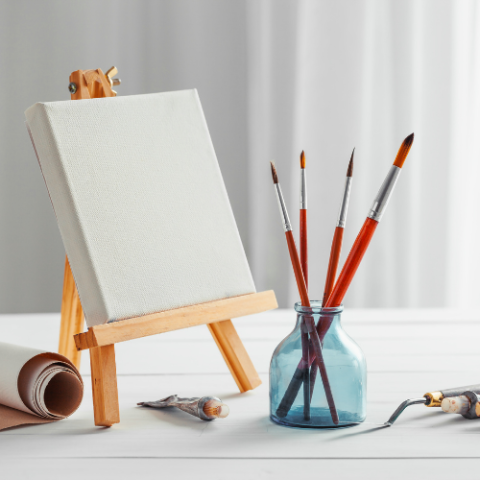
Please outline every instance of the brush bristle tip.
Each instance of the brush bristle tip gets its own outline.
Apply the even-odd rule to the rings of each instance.
[[[352,152],[351,157],[349,162],[346,176],[348,177],[352,177],[353,175],[354,158],[355,148],[354,148]]]
[[[404,139],[397,154],[396,158],[393,165],[397,166],[398,168],[402,168],[405,161],[412,146],[414,139],[414,133],[412,133]]]
[[[278,177],[275,165],[273,161],[270,162],[271,168],[272,177],[274,184],[278,184]]]
[[[301,169],[305,169],[306,165],[306,163],[305,154],[303,150],[302,151],[300,157],[300,163]]]

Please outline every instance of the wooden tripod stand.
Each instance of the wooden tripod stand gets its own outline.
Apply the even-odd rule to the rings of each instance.
[[[207,325],[241,392],[253,389],[260,385],[261,381],[230,319],[277,308],[277,304],[274,292],[270,291],[239,296],[166,311],[92,327],[84,334],[84,315],[68,259],[65,263],[65,272],[62,301],[59,352],[69,358],[79,368],[81,350],[90,349],[90,356],[95,425],[102,426],[110,426],[120,421],[119,413],[114,344],[119,342],[202,324]],[[104,74],[100,69],[83,71],[79,70],[71,74],[69,87],[72,100],[115,96],[116,92],[110,88],[120,82],[112,78],[117,74],[117,69],[113,67]]]

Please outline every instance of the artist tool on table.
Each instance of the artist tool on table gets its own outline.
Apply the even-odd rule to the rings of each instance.
[[[392,426],[401,414],[408,406],[416,404],[422,404],[428,407],[441,407],[444,400],[450,397],[457,397],[463,394],[464,392],[469,391],[479,394],[480,392],[480,384],[473,385],[442,390],[424,393],[423,397],[408,399],[402,402],[385,424],[385,426]],[[447,409],[447,402],[446,404],[445,403]]]
[[[300,261],[307,291],[308,293],[308,245],[307,222],[307,193],[306,170],[306,160],[304,151],[302,151],[300,157],[300,213],[299,211],[300,227],[299,235],[300,241]],[[304,387],[303,391],[304,399],[304,419],[310,420],[310,385],[309,362],[309,339],[307,327],[303,321],[301,334],[303,369],[303,383]]]
[[[277,171],[272,161],[271,166],[272,176],[282,221],[295,277],[301,300],[303,306],[310,307],[310,302],[307,291],[301,268],[300,261],[296,247],[286,206],[278,179]],[[316,359],[321,375],[333,423],[338,424],[338,415],[333,397],[327,372],[323,358],[321,343],[312,317],[305,316],[306,327],[309,333]],[[285,402],[282,402],[278,408],[277,415],[281,417],[287,415],[291,405],[295,399],[298,389],[293,398],[286,394]],[[303,370],[301,378],[303,379]]]
[[[373,236],[374,232],[384,213],[404,163],[413,143],[414,136],[412,132],[402,143],[393,164],[374,201],[364,225],[353,245],[337,281],[327,301],[323,304],[323,308],[334,308],[340,306]],[[283,407],[282,412],[286,415],[293,404],[303,380],[304,363],[302,358],[290,382],[281,405]],[[331,323],[325,321],[317,325],[317,330],[322,343]],[[314,377],[315,373],[310,376],[310,391],[313,396]],[[311,352],[309,360],[311,366],[316,359],[315,352]],[[342,203],[341,215],[342,217],[343,201]]]
[[[331,248],[325,284],[322,304],[325,304],[333,288],[340,257],[343,240],[343,235],[346,223],[350,195],[353,177],[354,157],[355,149],[353,149],[346,173],[345,185],[338,217]],[[309,381],[310,395],[312,398],[317,374],[317,369],[314,364],[310,371]]]
[[[136,405],[147,407],[162,408],[175,407],[193,416],[205,421],[211,421],[220,418],[225,418],[229,415],[230,411],[229,407],[225,404],[218,397],[210,396],[198,397],[182,398],[175,394],[157,401],[145,402],[141,402]]]

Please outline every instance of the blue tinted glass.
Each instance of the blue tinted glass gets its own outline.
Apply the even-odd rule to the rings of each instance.
[[[363,422],[366,417],[366,362],[362,350],[343,330],[340,321],[343,306],[334,309],[322,310],[319,302],[312,302],[311,310],[296,304],[297,322],[293,332],[280,343],[273,354],[270,370],[270,397],[271,419],[279,424],[296,427],[329,428],[350,426]],[[306,324],[308,317],[313,318],[322,343],[323,357],[338,418],[338,424],[334,424],[321,377],[315,362],[309,367],[302,359],[302,333],[304,344],[303,352],[307,352],[309,363],[314,355]]]

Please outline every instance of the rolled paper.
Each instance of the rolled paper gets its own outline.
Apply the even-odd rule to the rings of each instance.
[[[181,398],[175,394],[159,400],[157,401],[145,402],[141,402],[136,405],[148,407],[157,408],[175,407],[191,415],[206,421],[210,421],[219,418],[223,418],[227,417],[230,411],[228,406],[222,402],[219,398],[210,396],[199,397]]]
[[[81,403],[83,396],[83,382],[80,374],[70,360],[60,354],[0,342],[0,430],[7,428],[25,424],[46,423],[66,418],[75,412]]]

